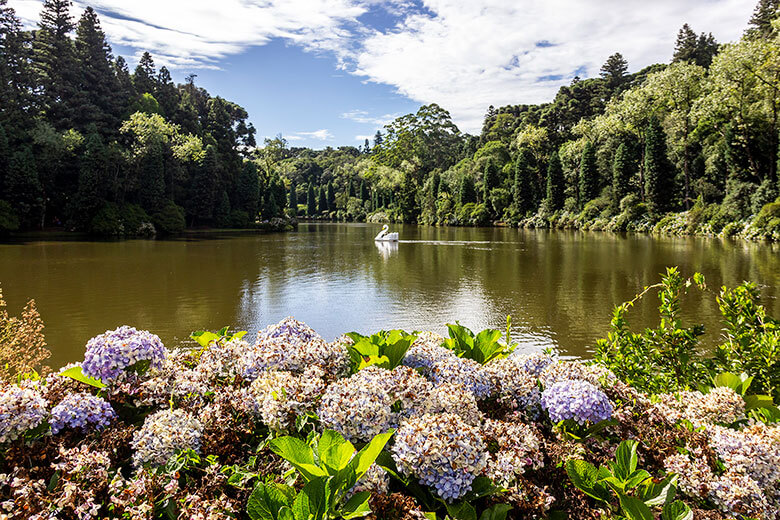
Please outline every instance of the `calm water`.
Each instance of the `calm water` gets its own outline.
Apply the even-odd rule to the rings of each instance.
[[[446,332],[446,323],[457,319],[473,329],[504,328],[507,313],[513,316],[513,335],[528,351],[552,345],[567,355],[587,356],[595,340],[607,334],[612,306],[633,297],[644,285],[656,282],[667,265],[679,265],[685,274],[702,270],[712,290],[748,279],[764,285],[765,303],[780,316],[780,248],[774,245],[692,238],[655,238],[595,233],[394,226],[403,239],[399,245],[373,243],[378,225],[301,224],[298,232],[285,234],[217,236],[161,241],[138,240],[113,242],[46,241],[0,244],[0,282],[11,311],[16,313],[27,298],[37,299],[55,366],[82,359],[84,343],[92,336],[125,323],[152,331],[173,347],[195,330],[228,325],[253,332],[290,314],[306,322],[329,340],[346,331],[372,332],[388,327]],[[688,295],[686,318],[706,324],[709,345],[721,334],[714,293]],[[633,325],[648,326],[656,322],[654,295],[632,312]]]

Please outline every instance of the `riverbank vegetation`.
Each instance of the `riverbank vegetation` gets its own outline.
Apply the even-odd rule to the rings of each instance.
[[[699,349],[700,326],[681,323],[680,299],[687,290],[709,291],[701,275],[686,279],[670,268],[661,281],[615,311],[610,335],[598,343],[594,362],[563,361],[553,353],[518,353],[509,333],[490,329],[477,334],[458,324],[449,324],[449,338],[423,332],[385,331],[369,336],[352,332],[329,343],[308,327],[290,317],[259,332],[255,340],[227,330],[193,333],[195,348],[167,349],[156,335],[124,326],[89,340],[83,361],[46,374],[42,369],[40,318],[33,312],[17,319],[0,314],[0,340],[19,334],[32,345],[5,368],[0,395],[0,507],[9,518],[248,518],[253,520],[350,518],[403,519],[627,518],[633,520],[711,518],[777,518],[780,507],[780,392],[780,323],[766,314],[753,284],[721,289],[716,298],[724,321],[723,344],[710,354]],[[630,308],[657,291],[660,303],[658,328],[634,332],[628,325]]]
[[[287,193],[280,179],[253,156],[255,131],[244,108],[198,87],[192,74],[184,84],[174,85],[167,67],[156,68],[151,54],[145,53],[132,73],[123,57],[113,56],[95,11],[88,7],[77,21],[70,16],[70,0],[46,0],[37,29],[26,31],[6,0],[0,0],[0,213],[0,232],[59,227],[107,236],[171,234],[189,227],[259,227],[279,229],[287,226],[284,203]]]
[[[777,1],[760,0],[742,40],[721,45],[708,33],[697,34],[687,23],[679,32],[671,63],[653,65],[633,74],[627,73],[629,65],[618,52],[607,59],[598,78],[578,79],[561,88],[550,104],[489,107],[480,136],[463,134],[452,121],[448,112],[435,104],[423,106],[418,112],[394,119],[366,145],[318,151],[274,145],[285,150],[278,169],[292,186],[291,203],[301,215],[324,219],[414,222],[437,225],[488,225],[499,222],[526,227],[565,228],[780,238],[780,209],[777,170],[780,51],[777,27]]]

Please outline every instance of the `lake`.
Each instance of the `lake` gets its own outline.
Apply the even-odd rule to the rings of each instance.
[[[721,329],[715,296],[721,284],[734,285],[746,279],[764,285],[765,303],[776,317],[780,314],[780,247],[774,244],[699,238],[660,238],[592,232],[541,231],[498,228],[438,228],[396,225],[391,230],[400,232],[400,244],[377,244],[372,240],[380,225],[302,223],[297,232],[274,234],[203,234],[168,240],[134,240],[107,242],[32,239],[0,244],[0,282],[11,312],[16,314],[27,299],[35,298],[42,316],[54,366],[81,359],[87,339],[125,323],[157,333],[170,348],[179,344],[194,330],[219,328],[228,325],[251,333],[290,314],[307,323],[329,340],[348,330],[369,333],[386,327],[446,332],[446,323],[457,320],[475,330],[491,327],[504,330],[508,313],[512,315],[512,336],[526,352],[554,346],[564,355],[588,357],[596,339],[606,336],[613,306],[633,297],[645,285],[657,282],[666,266],[678,265],[686,276],[700,270],[707,277],[710,293],[692,292],[684,301],[686,319],[706,325],[705,345],[715,344]],[[653,294],[629,315],[636,327],[656,324],[657,298]]]

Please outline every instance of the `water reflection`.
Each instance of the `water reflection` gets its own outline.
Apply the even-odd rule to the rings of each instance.
[[[152,330],[172,345],[195,329],[231,325],[252,331],[290,315],[303,319],[330,340],[345,331],[356,330],[366,333],[389,327],[446,332],[445,323],[457,320],[473,329],[504,328],[507,313],[513,316],[512,333],[526,351],[551,346],[566,354],[587,355],[595,340],[607,333],[612,306],[630,298],[644,286],[655,282],[667,265],[679,265],[684,273],[704,271],[710,288],[709,294],[690,293],[684,300],[684,319],[706,324],[709,344],[716,340],[721,326],[714,296],[720,286],[751,280],[764,284],[766,301],[774,315],[780,315],[777,298],[780,269],[777,245],[692,238],[656,239],[644,236],[495,229],[400,227],[401,244],[373,242],[380,225],[302,224],[298,233],[271,235],[239,235],[190,240],[104,242],[34,242],[0,245],[0,281],[12,312],[17,312],[26,298],[37,298],[57,364],[80,358],[87,338],[124,323]],[[635,327],[655,325],[657,302],[651,297],[628,316]]]

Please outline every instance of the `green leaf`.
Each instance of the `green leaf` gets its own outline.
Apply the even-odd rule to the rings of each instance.
[[[63,377],[67,377],[86,384],[92,386],[96,388],[101,389],[107,386],[99,380],[88,376],[84,375],[81,366],[76,366],[63,371],[58,374]]]
[[[477,334],[474,342],[476,354],[476,357],[480,358],[474,360],[480,363],[484,364],[498,355],[503,351],[503,346],[498,341],[501,337],[502,333],[500,331],[491,329],[486,329]]]
[[[219,340],[222,336],[212,332],[206,331],[199,331],[191,333],[190,338],[194,340],[203,347],[208,347],[211,343]]]
[[[291,507],[283,507],[279,512],[278,516],[278,520],[296,520],[296,519],[293,512],[290,508]]]
[[[634,440],[623,440],[617,448],[615,463],[613,467],[613,471],[616,477],[624,481],[636,470],[638,462],[637,451],[637,442]]]
[[[633,472],[624,482],[624,489],[632,489],[638,486],[647,480],[651,479],[651,475],[647,471],[642,469],[638,469]]]
[[[305,480],[309,481],[317,477],[323,477],[327,476],[327,472],[315,464],[312,448],[304,442],[299,439],[288,436],[284,436],[269,441],[268,446],[275,453],[292,464],[301,474]]]
[[[620,494],[619,499],[621,508],[626,516],[631,520],[654,520],[654,515],[646,504],[639,499],[631,496]]]
[[[477,520],[477,514],[475,508],[465,501],[464,501],[453,504],[447,504],[446,507],[448,514],[455,520]]]
[[[495,504],[484,511],[480,517],[480,520],[505,520],[509,512],[512,508],[512,506],[508,504]]]
[[[387,443],[396,431],[391,429],[389,432],[377,435],[364,447],[354,456],[349,465],[354,470],[357,481],[361,478],[375,461]]]
[[[668,504],[663,508],[662,517],[661,515],[662,520],[693,520],[693,513],[689,506],[679,500]]]
[[[427,520],[437,520],[435,512],[424,512],[423,514]]]
[[[666,477],[661,481],[657,483],[651,481],[646,483],[640,489],[640,495],[645,504],[649,506],[657,506],[665,504],[672,500],[676,492],[676,483],[677,479],[676,475],[672,474]]]
[[[296,520],[321,520],[325,518],[328,509],[327,505],[327,485],[328,479],[324,478],[315,478],[306,484],[298,494],[292,506],[292,512],[294,513]]]
[[[366,516],[372,512],[369,506],[369,500],[371,496],[370,492],[365,491],[356,493],[345,503],[340,512],[342,517],[348,520],[354,518],[358,518]]]
[[[321,464],[324,464],[330,475],[334,475],[346,467],[352,457],[355,453],[355,447],[339,433],[333,430],[325,430],[320,437],[318,445],[318,452]]]
[[[766,395],[750,395],[745,397],[744,396],[745,403],[745,407],[747,411],[755,409],[764,408],[768,409],[774,406],[773,397]]]
[[[600,501],[608,502],[610,497],[604,486],[600,484],[599,471],[596,467],[586,461],[574,459],[568,459],[565,464],[565,468],[570,480],[576,487],[589,496]]]
[[[726,387],[730,388],[740,395],[744,395],[752,382],[753,378],[746,375],[738,376],[732,373],[724,372],[716,375],[713,379],[713,384],[717,387]]]
[[[503,488],[496,486],[492,480],[488,477],[480,476],[473,480],[471,489],[467,494],[463,496],[463,500],[473,501],[483,497],[493,495],[503,491]]]
[[[251,520],[279,520],[279,512],[282,508],[291,504],[287,495],[274,486],[265,484],[260,481],[254,489],[247,502],[247,512]]]

